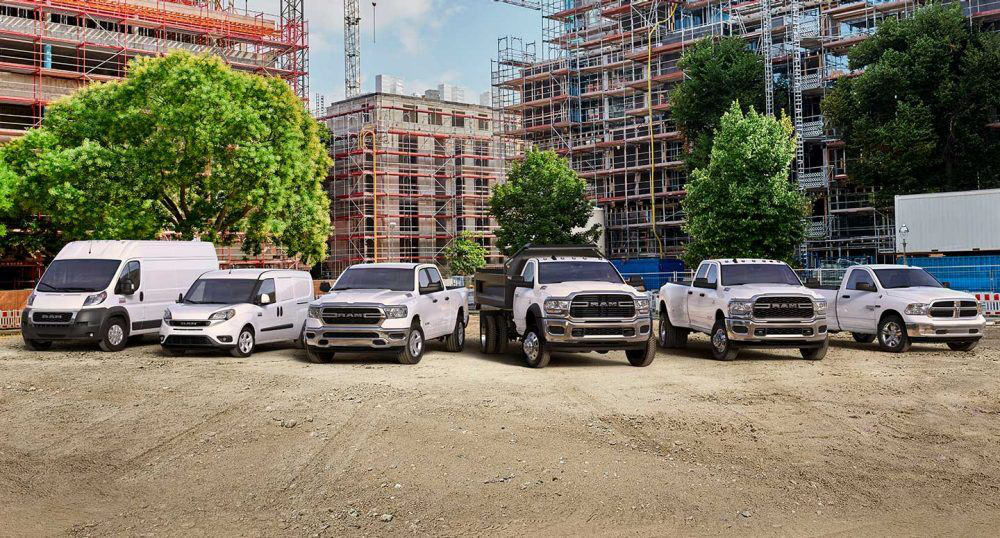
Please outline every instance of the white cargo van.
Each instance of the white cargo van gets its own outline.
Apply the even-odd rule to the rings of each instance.
[[[214,244],[198,241],[79,241],[66,244],[51,262],[30,296],[22,315],[21,326],[25,345],[32,350],[46,350],[56,341],[82,341],[97,342],[104,351],[118,351],[124,348],[129,337],[157,333],[161,324],[164,310],[203,273],[219,269]]]

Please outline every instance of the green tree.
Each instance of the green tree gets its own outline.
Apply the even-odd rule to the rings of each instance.
[[[737,37],[725,37],[717,40],[708,37],[698,41],[684,53],[678,64],[685,73],[685,80],[676,86],[670,94],[671,115],[689,143],[689,153],[685,156],[689,171],[707,166],[712,147],[712,140],[722,114],[726,112],[735,100],[744,104],[744,111],[752,107],[762,111],[765,105],[764,86],[764,63],[759,55],[749,50],[744,39]],[[776,102],[781,103],[782,91],[776,97]]]
[[[586,183],[569,166],[566,160],[551,151],[540,151],[528,148],[522,160],[512,163],[506,182],[495,186],[490,201],[490,212],[500,225],[496,235],[498,249],[505,255],[511,255],[527,243],[546,244],[577,244],[594,242],[600,234],[599,224],[583,230],[591,216],[595,204],[586,197]]]
[[[486,256],[489,251],[475,240],[475,235],[468,231],[464,231],[443,249],[443,256],[451,275],[472,275],[478,269],[486,265]]]
[[[687,218],[684,230],[691,235],[691,242],[686,246],[685,261],[692,266],[707,258],[732,257],[766,258],[793,261],[794,250],[804,240],[804,220],[808,207],[804,197],[789,180],[789,167],[796,151],[791,123],[785,115],[779,120],[758,113],[752,108],[744,115],[739,104],[734,102],[729,111],[722,116],[713,146],[709,166],[695,170],[686,186],[687,194],[682,202]]]
[[[1000,133],[989,127],[1000,104],[1000,35],[971,26],[957,3],[950,5],[930,5],[920,8],[911,18],[883,20],[874,34],[851,49],[848,56],[850,70],[862,70],[857,76],[840,78],[822,104],[827,120],[845,142],[850,177],[860,184],[878,187],[881,200],[889,202],[894,194],[974,189],[1000,186]]]
[[[15,215],[39,214],[47,217],[47,226],[59,230],[62,240],[114,238],[152,239],[165,230],[224,244],[240,241],[247,252],[257,254],[265,242],[285,247],[289,254],[311,264],[324,258],[329,230],[329,201],[323,187],[331,161],[321,140],[321,128],[284,81],[235,71],[217,57],[176,52],[159,58],[139,58],[130,62],[127,79],[89,86],[49,106],[41,127],[31,130],[4,149],[6,160],[19,179],[13,199]]]

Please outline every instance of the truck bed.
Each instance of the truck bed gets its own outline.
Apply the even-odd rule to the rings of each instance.
[[[475,274],[474,289],[474,302],[481,307],[504,309],[512,308],[513,289],[503,267],[493,267],[479,269]]]

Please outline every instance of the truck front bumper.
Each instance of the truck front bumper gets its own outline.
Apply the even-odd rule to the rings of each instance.
[[[400,348],[404,346],[408,330],[404,328],[387,328],[376,326],[324,326],[316,328],[307,327],[305,331],[305,345],[313,348],[344,351],[357,350],[375,350]]]
[[[644,347],[652,334],[652,317],[639,317],[625,321],[587,321],[564,318],[544,318],[546,345],[564,351],[581,351],[639,349]]]
[[[952,341],[965,341],[978,340],[983,337],[986,321],[984,317],[980,315],[975,318],[957,319],[950,319],[934,318],[927,316],[922,316],[906,323],[907,334],[912,340],[921,341],[937,341],[941,342]]]
[[[726,322],[729,339],[747,347],[810,347],[822,345],[828,339],[828,327],[826,317],[800,321],[767,321],[751,319],[727,318]]]

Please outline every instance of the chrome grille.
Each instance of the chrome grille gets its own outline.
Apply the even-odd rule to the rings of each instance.
[[[946,301],[937,301],[932,304],[929,310],[929,316],[937,318],[952,318],[975,317],[979,314],[976,301],[970,300],[948,300]]]
[[[577,296],[571,301],[570,316],[574,318],[632,318],[635,314],[635,306],[633,298],[627,295],[591,294]]]
[[[773,297],[762,297],[757,299],[754,304],[753,313],[754,318],[761,319],[809,319],[813,317],[813,304],[811,300],[805,297],[785,296],[775,296]]]
[[[332,325],[376,325],[380,323],[383,317],[380,309],[375,307],[324,307],[322,310],[322,318],[325,324]]]
[[[170,326],[179,327],[185,327],[189,328],[194,327],[206,327],[211,325],[211,321],[199,320],[170,320],[166,323]]]

